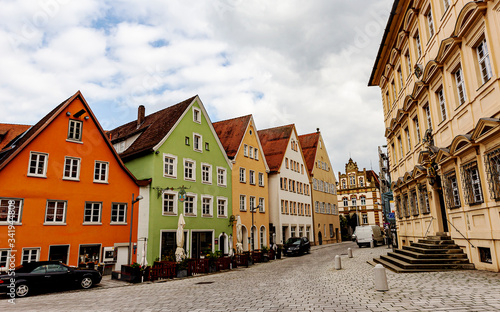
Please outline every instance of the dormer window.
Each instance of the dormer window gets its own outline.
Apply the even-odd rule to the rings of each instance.
[[[193,108],[193,121],[197,123],[201,123],[201,113],[199,109],[197,108]]]
[[[82,125],[83,125],[82,121],[69,119],[68,134],[68,140],[81,142],[82,140]]]

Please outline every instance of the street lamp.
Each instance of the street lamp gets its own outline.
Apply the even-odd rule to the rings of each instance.
[[[251,206],[250,210],[252,215],[251,234],[251,243],[252,253],[254,250],[254,240],[255,238],[253,226],[254,226],[254,214],[257,208],[260,208],[260,205],[257,206],[252,208]]]
[[[128,260],[128,264],[131,265],[132,255],[132,241],[133,221],[133,216],[134,204],[140,200],[144,199],[142,195],[138,195],[136,199],[135,196],[135,194],[132,194],[131,210],[130,227],[129,245]]]

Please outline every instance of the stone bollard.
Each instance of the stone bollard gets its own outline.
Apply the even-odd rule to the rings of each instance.
[[[374,248],[374,242],[373,239],[370,243],[370,248]]]
[[[336,255],[335,258],[335,268],[336,270],[340,270],[341,268],[341,259],[339,255]]]
[[[381,264],[377,264],[374,269],[374,279],[375,289],[378,291],[387,291],[389,290],[387,280],[385,267]]]
[[[347,252],[348,250],[348,256],[349,258],[353,258],[352,249],[350,248],[348,248]]]

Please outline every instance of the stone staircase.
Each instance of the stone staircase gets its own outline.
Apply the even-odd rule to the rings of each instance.
[[[437,236],[429,236],[424,239],[419,239],[418,243],[411,243],[411,246],[403,246],[403,249],[398,249],[378,258],[373,259],[374,263],[379,263],[392,270],[398,273],[413,272],[425,272],[468,269],[475,269],[474,264],[469,263],[467,256],[459,246],[448,236],[443,233],[437,233]]]

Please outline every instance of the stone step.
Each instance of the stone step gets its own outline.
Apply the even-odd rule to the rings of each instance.
[[[468,263],[464,264],[430,263],[408,263],[405,261],[389,256],[381,256],[380,258],[397,266],[403,269],[426,270],[432,269],[433,270],[449,270],[470,269],[475,269],[475,265]]]
[[[418,243],[422,244],[426,244],[443,245],[451,245],[455,244],[454,240],[440,240],[424,239],[420,239],[419,238]]]
[[[397,249],[393,252],[419,259],[432,259],[436,258],[457,259],[467,259],[467,255],[464,253],[431,253],[425,254],[408,250],[404,249]]]
[[[439,258],[438,257],[432,258],[415,258],[404,254],[393,252],[386,255],[406,262],[412,264],[434,264],[432,263],[441,264],[468,264],[469,262],[467,258],[463,259],[459,259]]]
[[[442,270],[429,269],[424,271],[423,270],[411,269],[403,269],[391,263],[379,258],[375,258],[372,260],[376,263],[382,264],[385,268],[389,269],[397,273],[409,273],[428,272],[437,272]]]
[[[451,240],[451,237],[446,235],[438,236],[439,235],[435,235],[433,236],[427,236],[426,239],[435,240]]]
[[[425,248],[414,246],[403,246],[404,251],[405,250],[409,250],[415,252],[426,254],[442,254],[440,253],[449,254],[463,254],[463,250],[457,247],[456,245],[456,248],[448,248],[450,249],[444,248]]]
[[[416,247],[430,249],[455,249],[459,248],[459,246],[453,243],[454,244],[439,244],[429,243],[431,244],[425,243],[417,243],[413,242],[412,241],[411,246]]]

